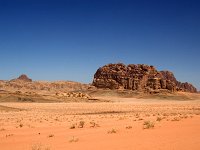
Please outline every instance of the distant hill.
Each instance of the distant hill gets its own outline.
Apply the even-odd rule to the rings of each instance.
[[[29,91],[35,92],[38,93],[50,93],[61,92],[80,91],[86,90],[89,86],[88,84],[83,84],[78,82],[68,81],[56,81],[52,82],[46,81],[34,81],[28,77],[29,76],[22,74],[24,75],[22,75],[15,79],[9,80],[0,80],[0,90],[4,90],[13,92],[18,91],[24,92]]]

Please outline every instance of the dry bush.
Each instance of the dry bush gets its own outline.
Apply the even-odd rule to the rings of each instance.
[[[32,145],[32,146],[31,150],[50,150],[50,147],[45,147],[40,144],[36,144]]]
[[[80,140],[78,138],[73,136],[69,141],[70,143],[74,142],[78,142]]]
[[[180,121],[180,118],[179,117],[175,117],[170,121]]]
[[[21,124],[20,122],[19,127],[22,128],[23,126],[22,122]]]
[[[148,121],[144,121],[143,125],[143,129],[147,129],[154,128],[155,125],[154,122]]]
[[[85,122],[84,121],[80,121],[78,127],[79,128],[83,128],[85,124]]]
[[[126,126],[126,129],[132,129],[132,126]]]
[[[90,127],[94,128],[95,127],[99,127],[99,123],[98,125],[97,123],[93,121],[89,123],[92,125]]]
[[[42,145],[40,144],[34,144],[31,149],[34,150],[42,150]]]
[[[117,133],[117,130],[116,129],[112,129],[107,132],[109,134]]]
[[[55,134],[51,134],[47,136],[50,138],[55,136],[53,135]]]
[[[157,117],[156,121],[160,121],[159,122],[164,118],[158,117]]]
[[[77,128],[76,127],[75,124],[73,124],[68,128],[73,129]]]

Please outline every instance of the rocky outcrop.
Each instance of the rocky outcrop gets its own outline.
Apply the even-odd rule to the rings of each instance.
[[[197,89],[191,84],[187,82],[183,83],[182,84],[179,80],[178,82],[177,80],[172,72],[168,71],[160,71],[160,72],[165,80],[169,80],[175,83],[176,85],[176,90],[178,91],[191,92],[196,93],[197,91]]]
[[[127,65],[127,66],[121,63],[117,63],[119,64],[109,64],[102,67],[97,70],[94,76],[93,83],[94,86],[98,88],[119,89],[125,89],[141,91],[148,92],[158,92],[164,90],[174,92],[178,90],[181,90],[191,92],[196,92],[196,88],[190,84],[186,83],[182,83],[177,81],[172,72],[166,71],[157,71],[154,66],[152,66],[141,64],[136,65],[132,64]]]
[[[185,91],[186,92],[190,92],[197,93],[197,89],[191,84],[187,82],[183,83],[179,82],[177,84],[178,90]]]

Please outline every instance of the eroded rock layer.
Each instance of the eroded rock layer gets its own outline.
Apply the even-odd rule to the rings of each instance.
[[[150,92],[169,91],[173,92],[178,91],[197,92],[196,88],[191,84],[186,82],[187,83],[182,83],[178,81],[177,81],[172,72],[168,71],[157,71],[154,66],[152,66],[141,64],[136,64],[138,65],[133,64],[125,65],[121,63],[117,63],[119,64],[109,64],[99,68],[94,75],[93,84],[95,86],[98,88],[121,89],[137,90],[138,91]]]

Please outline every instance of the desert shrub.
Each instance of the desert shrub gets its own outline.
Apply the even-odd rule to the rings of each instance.
[[[144,130],[145,129],[155,128],[153,127],[155,126],[153,122],[149,121],[144,121],[143,126]]]
[[[22,122],[21,124],[20,122],[19,127],[22,128],[23,126]]]
[[[42,150],[42,145],[40,144],[36,144],[32,146],[32,150]]]
[[[180,118],[179,117],[175,117],[170,121],[180,121]]]
[[[132,126],[126,126],[126,129],[132,129]]]
[[[98,127],[100,126],[96,123],[92,121],[91,123],[90,121],[91,126],[89,127],[94,127],[92,128],[97,127]]]
[[[116,129],[112,129],[107,132],[109,134],[117,133],[117,130]]]
[[[72,124],[70,127],[70,129],[75,129],[76,125],[75,127],[75,124]]]
[[[73,142],[78,142],[80,140],[78,138],[73,136],[69,141],[70,143]]]
[[[85,124],[85,122],[84,121],[80,121],[78,126],[79,128],[83,128]]]
[[[54,136],[55,135],[52,134],[48,135],[49,138],[54,137]]]
[[[160,121],[159,122],[163,119],[161,117],[157,117],[156,121]]]

